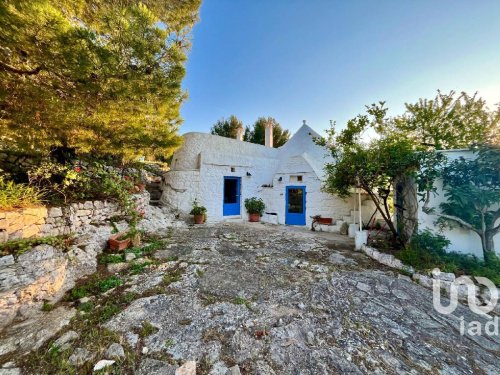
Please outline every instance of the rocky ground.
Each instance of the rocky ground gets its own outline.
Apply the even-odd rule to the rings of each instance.
[[[500,337],[496,336],[460,336],[460,319],[486,321],[462,305],[450,316],[441,315],[432,308],[432,292],[406,277],[376,263],[363,254],[354,252],[352,241],[345,236],[256,223],[183,226],[162,234],[163,242],[153,250],[128,256],[128,262],[108,265],[99,272],[107,278],[113,272],[122,283],[114,288],[77,299],[68,298],[46,316],[62,309],[73,312],[71,322],[55,337],[59,341],[46,343],[30,355],[0,358],[5,363],[0,374],[31,373],[91,373],[96,366],[109,373],[161,374],[194,373],[188,368],[196,361],[196,374],[342,374],[346,373],[393,374],[499,374]]]

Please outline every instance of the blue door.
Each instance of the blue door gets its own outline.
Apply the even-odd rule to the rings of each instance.
[[[240,215],[240,201],[241,181],[241,177],[224,177],[223,196],[223,215],[226,216],[236,215]]]
[[[306,195],[305,186],[286,186],[286,206],[285,223],[288,225],[306,225]]]

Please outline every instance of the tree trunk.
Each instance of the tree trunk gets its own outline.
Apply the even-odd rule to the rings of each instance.
[[[480,235],[482,244],[483,252],[484,259],[486,263],[490,262],[495,259],[497,258],[494,247],[494,240],[495,231],[488,230],[483,233],[483,235]]]
[[[375,195],[371,190],[364,186],[363,187],[363,188],[370,196],[372,200],[375,204],[377,209],[381,214],[384,220],[388,226],[393,235],[394,239],[398,240],[398,237],[397,230],[392,221],[390,216],[390,212],[385,212],[382,208],[380,204],[380,203]]]

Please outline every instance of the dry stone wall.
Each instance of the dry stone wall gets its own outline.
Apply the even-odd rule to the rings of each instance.
[[[0,243],[16,239],[25,239],[40,236],[59,235],[84,232],[90,224],[101,224],[112,217],[124,214],[117,203],[105,201],[84,201],[86,202],[74,203],[61,207],[41,207],[29,208],[6,212],[0,212]],[[149,193],[147,191],[133,196],[138,212],[144,212],[149,203]]]

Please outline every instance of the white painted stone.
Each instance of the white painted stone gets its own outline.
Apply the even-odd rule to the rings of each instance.
[[[100,361],[96,363],[93,369],[94,373],[95,372],[99,371],[107,367],[111,366],[116,362],[113,360],[100,360]]]
[[[362,246],[365,245],[366,245],[367,241],[368,232],[366,231],[357,231],[355,235],[355,249],[357,250],[361,250]]]

